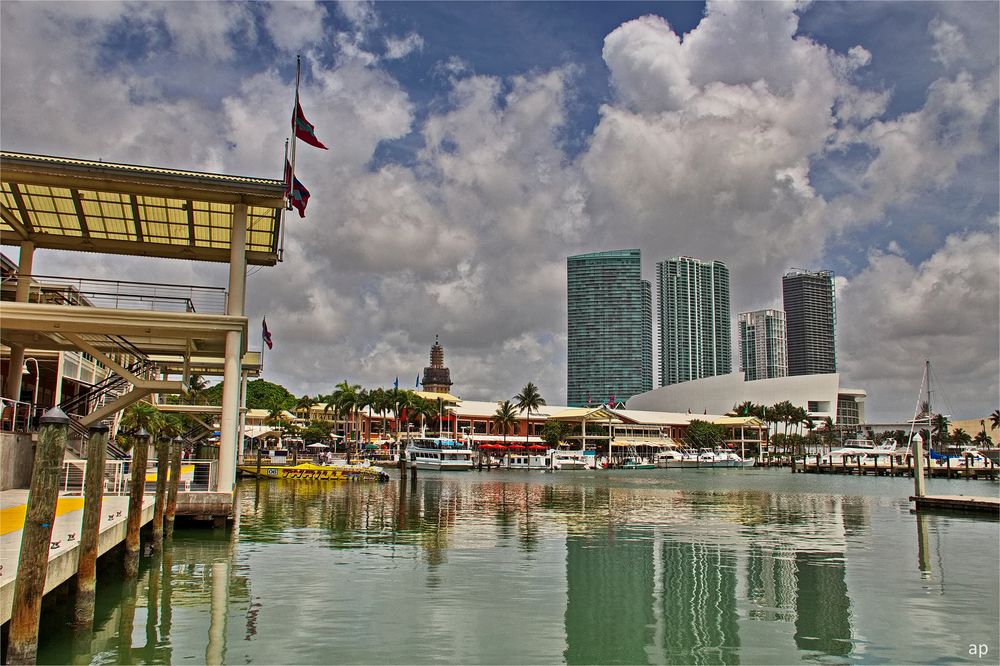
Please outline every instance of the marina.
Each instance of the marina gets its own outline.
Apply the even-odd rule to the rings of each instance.
[[[981,581],[1000,556],[997,521],[954,514],[911,514],[908,480],[889,477],[805,477],[782,470],[584,470],[564,475],[497,469],[459,474],[427,471],[405,484],[395,472],[389,484],[324,483],[244,479],[237,484],[237,517],[230,530],[179,530],[163,555],[142,558],[138,585],[130,588],[111,578],[100,582],[94,636],[81,644],[52,607],[39,650],[39,663],[94,661],[249,663],[329,663],[331,654],[348,663],[798,663],[805,661],[961,662],[970,643],[996,645],[1000,623],[997,587]],[[996,494],[995,482],[928,479],[928,493]],[[904,613],[885,613],[887,607],[911,608],[937,630],[915,627]],[[435,609],[435,618],[405,610],[422,605]]]

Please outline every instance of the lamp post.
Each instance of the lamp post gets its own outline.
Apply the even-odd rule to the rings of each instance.
[[[34,419],[34,415],[37,408],[38,387],[40,382],[40,373],[38,361],[32,357],[28,357],[24,359],[22,370],[22,375],[26,375],[30,373],[27,363],[30,361],[34,363],[35,371],[35,380],[33,390],[33,397],[31,407],[31,418]]]

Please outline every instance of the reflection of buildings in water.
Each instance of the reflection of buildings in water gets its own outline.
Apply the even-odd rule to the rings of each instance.
[[[812,553],[798,552],[795,559],[797,588],[795,632],[794,636],[797,647],[802,650],[821,652],[830,655],[845,656],[851,653],[853,646],[851,639],[851,607],[846,580],[843,553]]]
[[[753,605],[748,614],[751,619],[765,621],[792,621],[795,617],[796,595],[795,562],[795,551],[785,546],[771,548],[755,543],[750,546],[747,556],[746,573],[748,599]]]
[[[700,664],[709,663],[735,664],[739,662],[740,638],[736,605],[737,563],[735,553],[715,545],[696,543],[666,542],[663,547],[664,571],[663,613],[666,619],[666,636],[659,662]]]
[[[653,545],[651,540],[621,538],[621,534],[609,543],[595,535],[590,537],[568,537],[566,545],[567,555],[567,603],[565,615],[566,650],[564,655],[568,663],[647,663],[645,647],[649,639],[649,627],[653,622]]]
[[[568,537],[567,542],[567,573],[568,591],[565,624],[567,647],[564,655],[568,663],[737,663],[739,659],[739,630],[736,604],[737,562],[735,554],[718,546],[662,540],[646,531],[630,534],[628,530],[621,530],[607,541],[596,535],[589,537]]]

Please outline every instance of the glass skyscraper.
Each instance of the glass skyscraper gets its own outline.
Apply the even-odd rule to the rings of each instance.
[[[659,312],[660,359],[660,385],[664,386],[701,378],[730,373],[732,369],[732,352],[730,310],[730,284],[728,267],[721,261],[706,262],[688,257],[678,257],[658,262],[657,269]]]
[[[782,310],[766,309],[756,311],[740,313],[738,317],[740,348],[739,364],[746,381],[783,377],[787,376],[786,335],[785,315]]]
[[[636,394],[652,390],[652,303],[650,283],[641,278],[640,249],[629,249],[571,256],[567,258],[568,344],[567,385],[567,402],[571,407],[605,403],[612,394],[617,401],[623,401]]]
[[[836,305],[832,271],[811,272],[800,270],[793,270],[782,277],[783,302],[786,318],[787,336],[788,376],[833,373],[837,371],[835,342],[836,316]]]

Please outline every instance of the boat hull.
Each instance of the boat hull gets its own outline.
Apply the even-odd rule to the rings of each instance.
[[[659,462],[659,466],[670,469],[704,469],[727,468],[751,468],[756,464],[754,459],[737,461],[733,460],[713,461],[681,460],[668,460]]]
[[[439,462],[418,459],[410,462],[419,470],[448,471],[464,471],[471,470],[475,464],[471,461]]]
[[[353,480],[368,481],[388,481],[388,476],[380,467],[357,465],[316,465],[308,463],[295,466],[280,466],[270,465],[262,466],[258,469],[256,465],[241,465],[237,467],[241,473],[255,477],[275,479],[328,481],[349,481]]]

